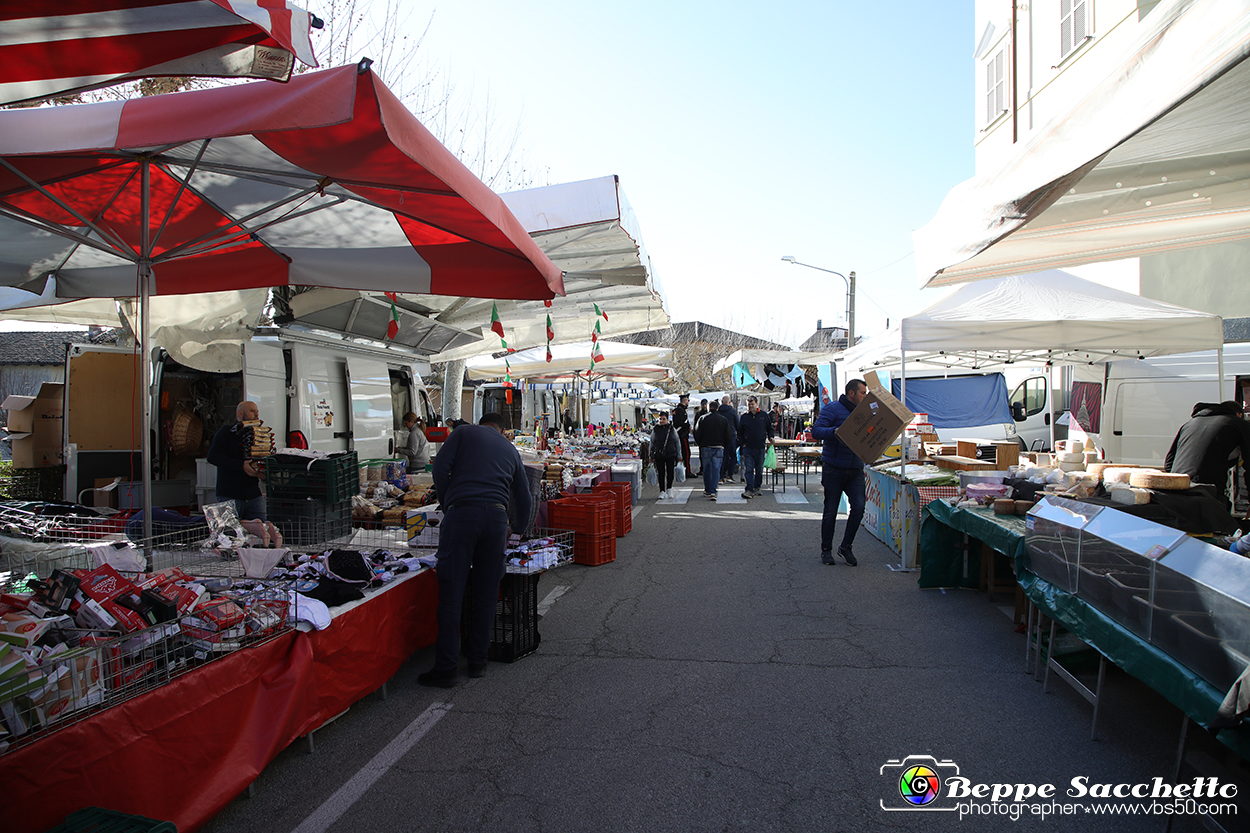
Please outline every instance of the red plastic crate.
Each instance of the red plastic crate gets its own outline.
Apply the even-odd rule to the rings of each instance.
[[[596,566],[612,562],[616,556],[616,539],[614,535],[591,536],[576,534],[574,544],[574,563],[590,566]]]
[[[589,494],[564,498],[550,501],[548,511],[548,523],[551,528],[571,530],[577,533],[591,536],[616,535],[616,513],[611,496]]]
[[[626,482],[611,482],[594,485],[592,494],[611,495],[615,500],[616,522],[616,537],[622,537],[632,529],[632,490],[630,484]]]

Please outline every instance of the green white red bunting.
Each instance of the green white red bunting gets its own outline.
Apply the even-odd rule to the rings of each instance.
[[[490,329],[494,332],[499,335],[501,339],[504,337],[504,331],[503,326],[500,320],[497,305],[494,301],[492,304],[491,325]]]
[[[388,324],[386,338],[392,340],[396,338],[399,328],[399,322],[397,308],[397,293],[391,292],[385,292],[384,295],[391,301],[391,320]]]

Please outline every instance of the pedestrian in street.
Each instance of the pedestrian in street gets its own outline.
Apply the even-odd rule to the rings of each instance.
[[[854,539],[864,513],[865,503],[865,487],[864,462],[845,444],[838,439],[835,432],[867,395],[868,389],[865,381],[856,379],[847,382],[845,392],[839,399],[824,406],[811,429],[812,438],[823,441],[822,462],[822,483],[824,498],[821,532],[821,561],[826,564],[835,564],[832,547],[838,510],[842,494],[847,496],[849,511],[838,552],[850,566],[858,565],[852,549]]]
[[[737,439],[740,449],[745,486],[742,497],[750,499],[761,495],[762,476],[763,464],[766,446],[772,442],[774,434],[769,414],[760,410],[756,396],[750,396],[748,400],[748,412],[740,417]]]
[[[771,412],[771,420],[773,431],[773,435],[776,439],[782,437],[783,419],[782,406],[778,403],[774,403]]]
[[[697,432],[699,424],[709,411],[708,402],[708,398],[701,399],[700,408],[693,421],[693,432],[696,439],[697,446]],[[705,463],[705,457],[703,449],[700,445],[699,450],[700,470],[694,474],[701,477]]]
[[[439,586],[438,629],[433,668],[417,677],[420,685],[451,689],[458,681],[461,611],[466,585],[470,585],[471,618],[468,624],[468,675],[475,678],[484,676],[500,583],[504,572],[504,554],[509,528],[509,506],[515,507],[514,527],[520,528],[531,512],[531,498],[527,475],[516,447],[504,435],[503,415],[489,412],[477,426],[466,424],[453,431],[434,460],[433,481],[443,511],[436,572]]]
[[[691,427],[687,409],[689,402],[689,394],[681,394],[679,398],[679,405],[673,410],[672,424],[678,435],[681,447],[681,458],[687,473],[691,471],[689,438]]]
[[[717,410],[712,410],[701,420],[695,435],[696,442],[704,455],[703,476],[705,487],[704,496],[714,501],[717,499],[718,485],[720,481],[721,465],[727,447],[732,445],[733,431],[727,419]]]
[[[739,415],[737,409],[731,403],[729,395],[723,395],[722,403],[719,407],[719,413],[728,421],[731,432],[731,439],[724,452],[723,477],[723,482],[733,482],[737,473],[736,456],[737,452],[736,445],[736,439],[739,421]]]
[[[661,412],[651,438],[651,456],[657,469],[658,483],[660,490],[659,499],[673,498],[672,488],[675,468],[681,452],[681,445],[676,430],[669,420],[668,412]]]

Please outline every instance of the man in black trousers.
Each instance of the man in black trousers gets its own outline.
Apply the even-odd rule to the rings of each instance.
[[[437,618],[439,628],[433,668],[417,677],[421,685],[448,688],[457,685],[462,601],[471,576],[472,615],[468,636],[468,676],[475,678],[484,676],[500,583],[504,573],[504,554],[509,527],[508,506],[514,506],[516,529],[530,516],[531,502],[528,480],[517,449],[504,435],[504,420],[499,413],[484,414],[478,425],[463,425],[454,430],[434,459],[433,480],[444,516],[440,526],[440,540],[436,570],[439,586]]]
[[[682,394],[679,398],[679,405],[673,410],[672,423],[680,441],[681,458],[688,477],[691,473],[690,450],[689,438],[692,431],[688,414],[689,394]]]

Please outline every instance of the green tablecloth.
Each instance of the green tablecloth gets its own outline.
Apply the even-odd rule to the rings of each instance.
[[[1024,555],[1025,517],[997,515],[990,509],[965,509],[952,506],[945,500],[934,500],[922,509],[920,537],[921,567],[919,584],[921,588],[954,587],[977,587],[979,579],[980,551],[976,547],[968,553],[968,574],[964,574],[962,537],[965,533],[1012,560]]]
[[[932,501],[922,511],[920,588],[976,586],[979,575],[979,552],[969,552],[969,575],[963,575],[962,534],[966,533],[1014,560],[1016,578],[1030,600],[1046,615],[1089,644],[1122,669],[1146,684],[1202,726],[1210,723],[1225,695],[1167,654],[1133,634],[1077,596],[1064,592],[1026,569],[1025,517],[995,515],[990,509],[959,509],[944,501]],[[1218,731],[1219,740],[1245,758],[1250,759],[1250,728],[1245,726]]]

